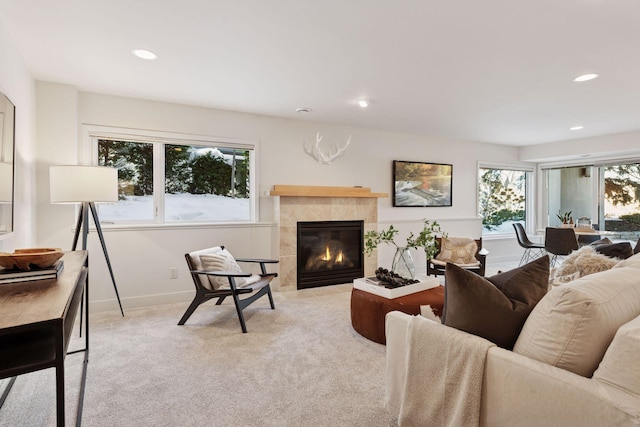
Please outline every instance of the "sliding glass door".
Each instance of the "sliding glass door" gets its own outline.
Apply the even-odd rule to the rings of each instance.
[[[602,208],[605,230],[613,232],[624,240],[637,240],[640,235],[640,163],[625,163],[627,164],[608,165],[600,168],[603,178],[603,197]]]
[[[547,169],[548,207],[548,226],[561,226],[565,219],[573,224],[579,222],[591,225],[598,223],[597,203],[594,190],[597,186],[597,174],[593,174],[592,167],[587,166]]]
[[[627,162],[551,168],[543,169],[543,175],[546,182],[547,226],[561,226],[564,218],[575,224],[591,224],[597,229],[608,232],[607,237],[616,240],[627,240],[635,243],[640,236],[640,163]]]

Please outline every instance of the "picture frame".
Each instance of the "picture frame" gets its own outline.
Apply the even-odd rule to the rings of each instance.
[[[452,186],[453,168],[452,164],[394,160],[393,165],[393,207],[452,207]]]

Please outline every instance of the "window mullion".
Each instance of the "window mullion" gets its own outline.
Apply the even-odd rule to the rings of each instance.
[[[153,196],[154,204],[154,221],[157,223],[163,223],[165,217],[164,213],[165,209],[165,205],[164,201],[165,197],[165,156],[164,149],[165,147],[163,143],[155,142],[153,146],[153,178],[154,198]]]

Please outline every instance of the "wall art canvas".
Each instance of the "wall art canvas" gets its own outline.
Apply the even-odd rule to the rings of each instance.
[[[393,207],[433,207],[452,206],[452,164],[447,164],[393,160],[393,176],[394,182]]]

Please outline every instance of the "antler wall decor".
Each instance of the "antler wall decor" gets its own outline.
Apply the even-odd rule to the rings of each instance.
[[[341,148],[337,143],[335,146],[335,152],[331,149],[324,149],[321,145],[323,137],[318,132],[316,138],[316,143],[309,148],[305,145],[303,146],[305,153],[312,157],[320,164],[330,164],[337,158],[347,149],[350,144],[351,140],[351,136],[350,134],[345,144]]]

